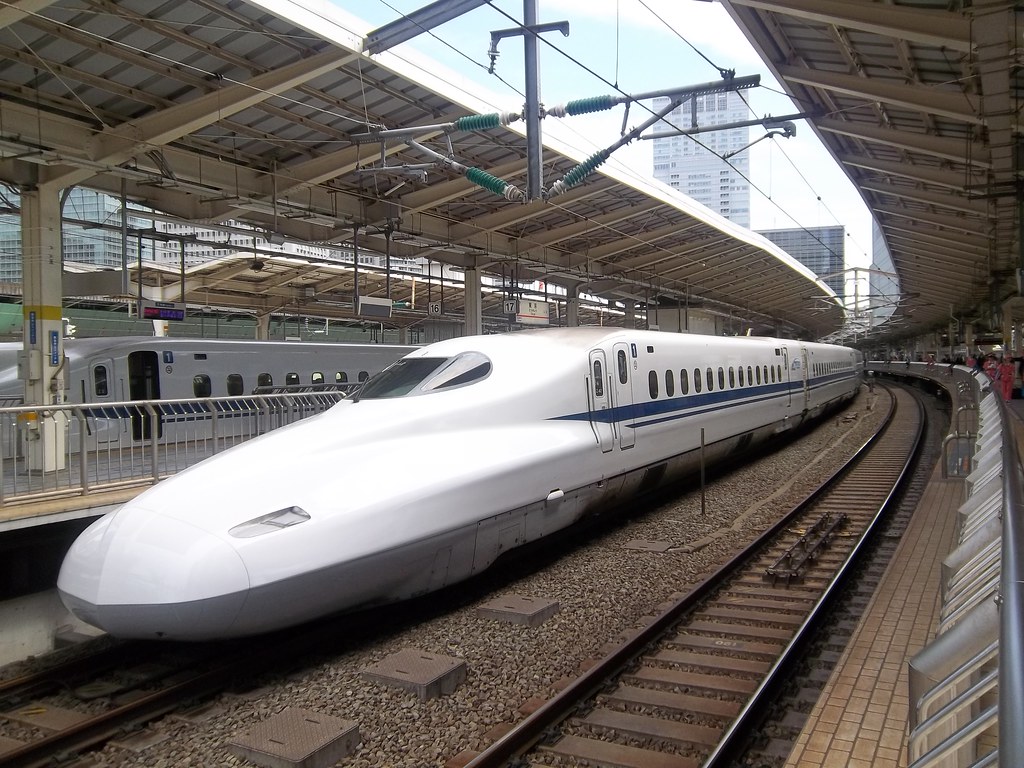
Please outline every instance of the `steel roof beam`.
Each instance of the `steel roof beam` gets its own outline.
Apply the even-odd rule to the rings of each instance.
[[[988,239],[992,238],[987,222],[962,216],[951,217],[927,212],[877,204],[870,206],[871,210],[883,217],[896,217],[933,225],[943,230],[957,231],[969,235]],[[885,226],[900,227],[891,221],[887,221]]]
[[[861,122],[826,118],[820,118],[813,121],[816,128],[824,132],[845,136],[862,141],[868,144],[877,144],[909,152],[922,154],[959,163],[990,169],[989,150],[983,143],[902,130],[895,130]]]
[[[377,28],[369,33],[365,38],[364,49],[371,54],[378,54],[415,37],[480,6],[485,4],[490,0],[437,0],[437,1],[405,15],[401,18]]]
[[[939,47],[965,53],[972,50],[970,20],[959,13],[886,5],[883,11],[873,4],[843,2],[839,0],[725,0],[729,5],[745,7],[823,24],[854,29],[890,38]]]
[[[358,56],[354,53],[333,48],[324,52],[263,73],[245,82],[224,87],[181,104],[127,122],[91,137],[86,146],[86,159],[95,163],[117,165],[145,152],[181,138],[189,133],[233,115],[309,80],[336,69]],[[87,180],[95,173],[91,170],[78,168],[45,174],[44,182],[61,187],[71,186]]]
[[[963,92],[955,92],[921,84],[906,84],[834,72],[789,65],[779,65],[779,75],[789,82],[840,93],[871,102],[880,102],[927,114],[938,115],[971,124],[982,125],[985,121],[979,110],[976,95]]]
[[[4,29],[28,16],[36,14],[54,4],[55,0],[7,0],[0,9],[0,29]]]
[[[900,177],[927,184],[941,186],[961,192],[970,185],[984,183],[984,178],[979,175],[972,179],[964,173],[937,167],[878,160],[859,155],[842,154],[838,158],[844,165],[890,176]]]
[[[947,195],[919,190],[913,187],[896,185],[886,185],[873,182],[862,182],[858,185],[864,191],[887,196],[901,198],[939,207],[984,217],[988,216],[988,207],[986,203],[961,196]]]

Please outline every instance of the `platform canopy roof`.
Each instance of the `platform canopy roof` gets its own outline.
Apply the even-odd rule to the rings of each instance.
[[[0,5],[0,180],[12,185],[86,186],[126,197],[189,223],[224,225],[234,221],[289,240],[351,247],[357,231],[359,249],[513,277],[520,283],[537,280],[612,301],[697,307],[734,318],[754,332],[819,338],[843,326],[845,311],[829,288],[769,242],[711,213],[686,197],[612,162],[559,196],[527,203],[511,201],[472,182],[452,168],[411,169],[432,159],[405,138],[378,140],[376,130],[444,125],[464,116],[506,109],[442,82],[432,66],[414,60],[400,47],[374,54],[363,52],[368,29],[322,2],[278,0],[23,0]],[[214,306],[274,295],[298,313],[328,317],[351,311],[354,281],[282,259],[257,272],[230,262],[186,279],[186,302]],[[440,128],[415,135],[419,144],[523,189],[526,176],[526,141],[514,125],[448,132]],[[544,154],[544,178],[558,179],[590,155],[551,141]],[[181,291],[172,269],[157,280],[170,299]],[[419,295],[405,321],[426,315],[426,299]],[[361,293],[388,291],[380,281],[358,285]]]
[[[1024,26],[1024,13],[1019,4],[990,0],[770,0],[722,0],[725,6],[801,110],[814,111],[812,126],[861,193],[883,233],[899,283],[899,302],[890,322],[876,330],[882,336],[916,335],[960,322],[1001,331],[1000,321],[1020,321],[1021,217],[1020,132],[1021,86],[1020,39]],[[893,270],[882,261],[881,270]]]

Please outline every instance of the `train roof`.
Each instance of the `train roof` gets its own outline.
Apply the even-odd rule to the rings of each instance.
[[[128,349],[198,349],[231,351],[259,349],[272,350],[301,347],[307,349],[339,350],[349,348],[362,348],[380,350],[411,350],[417,348],[413,345],[353,342],[266,341],[190,338],[128,336],[118,337],[95,337],[65,340],[65,348],[68,354],[90,355],[103,351],[114,351]]]

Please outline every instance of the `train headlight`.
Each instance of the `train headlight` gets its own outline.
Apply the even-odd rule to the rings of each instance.
[[[303,523],[310,519],[310,515],[300,507],[290,506],[256,518],[229,529],[229,535],[239,538],[249,538],[269,533]]]

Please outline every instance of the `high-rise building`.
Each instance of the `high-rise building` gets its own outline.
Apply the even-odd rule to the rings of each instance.
[[[812,271],[842,299],[845,297],[845,227],[841,226],[780,229],[757,232],[777,245],[792,257]]]
[[[750,227],[749,148],[749,127],[740,127],[715,131],[654,139],[654,177],[743,227]],[[750,110],[738,92],[730,91],[693,97],[668,114],[664,121],[655,125],[654,134],[697,127],[703,128],[750,119]],[[670,103],[668,98],[653,99],[652,109],[662,111]]]

